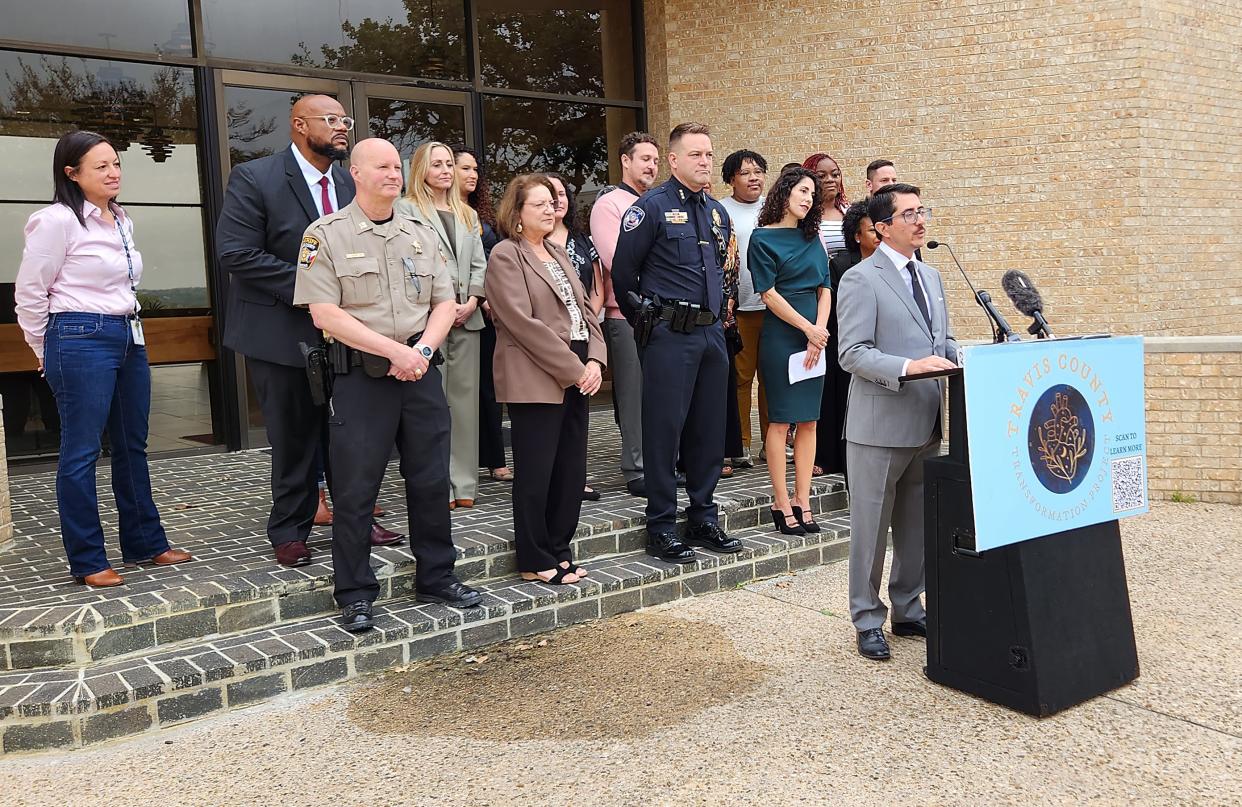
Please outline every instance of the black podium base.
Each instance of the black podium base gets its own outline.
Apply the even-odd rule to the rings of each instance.
[[[974,552],[972,502],[967,466],[946,457],[926,462],[926,552],[928,631],[926,676],[933,681],[1031,715],[1047,716],[1124,685],[1137,678],[1139,671],[1118,521],[1066,531],[981,553]]]

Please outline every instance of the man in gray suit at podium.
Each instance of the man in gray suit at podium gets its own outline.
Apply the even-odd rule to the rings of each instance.
[[[891,523],[894,549],[889,585],[894,635],[926,637],[926,612],[919,596],[925,589],[924,542],[924,459],[936,455],[942,438],[941,411],[945,378],[901,382],[899,377],[956,368],[958,349],[950,330],[940,273],[915,258],[915,251],[924,244],[931,209],[922,208],[918,187],[897,183],[879,190],[869,201],[869,215],[882,241],[876,252],[844,275],[837,294],[840,366],[851,374],[845,431],[847,469],[850,482],[850,525],[849,586],[850,608],[860,654],[876,661],[891,657],[882,628],[889,611],[879,597],[888,531]]]

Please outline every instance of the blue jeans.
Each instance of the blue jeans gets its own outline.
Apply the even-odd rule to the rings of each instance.
[[[125,562],[146,561],[170,548],[152,497],[146,449],[150,406],[150,374],[145,347],[133,344],[129,323],[124,316],[67,312],[51,314],[45,337],[45,376],[55,395],[61,422],[61,442],[56,484],[61,531],[72,575],[81,577],[110,568],[105,551],[96,490],[96,463],[101,453],[101,435],[106,425],[111,443],[112,486],[119,515],[119,541]]]

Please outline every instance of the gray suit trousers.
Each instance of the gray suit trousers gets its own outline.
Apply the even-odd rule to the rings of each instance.
[[[846,441],[846,456],[850,487],[849,605],[852,622],[858,631],[882,627],[889,612],[879,595],[884,566],[888,531],[891,523],[894,549],[888,589],[894,622],[911,622],[926,618],[926,613],[920,598],[925,589],[924,542],[924,460],[939,453],[940,437],[938,428],[936,436],[921,447],[878,447]]]
[[[627,482],[643,476],[642,434],[642,372],[632,328],[625,319],[606,318],[603,323],[603,332],[607,346],[609,367],[612,377],[612,389],[622,441],[621,454],[621,468],[623,476]]]
[[[475,499],[477,495],[478,474],[480,361],[481,355],[481,331],[468,331],[463,327],[452,327],[441,348],[445,361],[440,370],[451,419],[449,474],[449,499]]]

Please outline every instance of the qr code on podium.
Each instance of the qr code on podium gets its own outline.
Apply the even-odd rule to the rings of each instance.
[[[1146,507],[1147,499],[1143,455],[1135,456],[1111,460],[1112,478],[1112,496],[1113,512],[1122,512]]]

